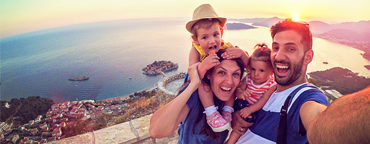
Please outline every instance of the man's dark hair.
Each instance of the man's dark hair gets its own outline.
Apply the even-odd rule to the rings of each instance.
[[[295,31],[302,36],[302,41],[301,41],[304,47],[304,52],[308,52],[307,51],[312,49],[312,33],[310,32],[309,25],[308,23],[295,22],[290,19],[286,19],[283,21],[281,21],[274,25],[270,28],[271,35],[272,39],[278,32],[286,31],[287,30],[291,30]]]

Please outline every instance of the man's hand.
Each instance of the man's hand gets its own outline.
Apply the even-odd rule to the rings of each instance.
[[[240,111],[235,111],[237,112],[232,113],[233,118],[232,118],[233,120],[231,122],[233,130],[234,131],[240,135],[243,135],[249,127],[253,125],[253,123],[249,123],[242,119],[242,117],[240,117]]]

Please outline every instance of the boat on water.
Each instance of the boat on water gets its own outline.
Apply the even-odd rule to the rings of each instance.
[[[328,62],[323,62],[323,64],[328,64]]]
[[[74,77],[67,80],[72,81],[82,81],[87,80],[90,78],[85,76],[80,76],[78,77]]]

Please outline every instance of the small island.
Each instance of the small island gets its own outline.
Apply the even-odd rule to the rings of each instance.
[[[90,78],[85,76],[80,76],[78,77],[74,77],[67,80],[72,81],[82,81],[87,80]]]
[[[143,74],[148,75],[157,75],[167,71],[173,70],[178,68],[178,64],[176,63],[174,63],[170,61],[154,61],[153,63],[148,65],[142,69],[143,73]]]

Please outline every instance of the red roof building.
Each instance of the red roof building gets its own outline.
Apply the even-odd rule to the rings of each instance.
[[[39,129],[40,127],[41,129],[47,127],[47,123],[45,121],[44,123],[39,125]]]
[[[61,136],[62,134],[61,128],[59,127],[57,128],[55,128],[52,133],[52,136]]]
[[[102,106],[98,106],[98,110],[103,110],[105,108]]]
[[[58,102],[57,104],[54,104],[50,107],[53,109],[60,107],[59,106]]]
[[[35,135],[36,133],[37,135],[38,130],[39,129],[35,128],[30,130],[31,134]]]

